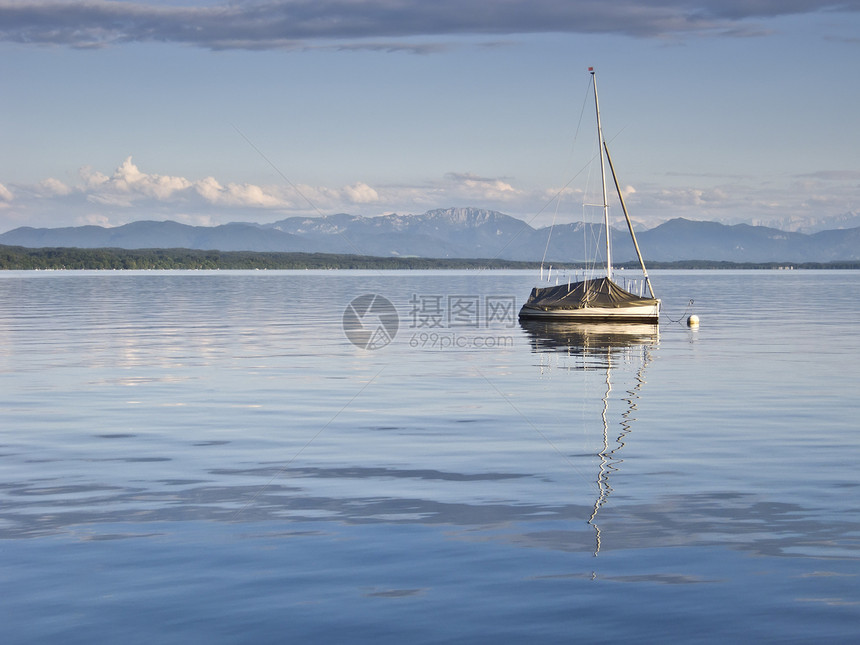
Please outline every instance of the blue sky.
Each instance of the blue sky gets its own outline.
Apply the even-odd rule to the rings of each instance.
[[[30,1],[0,0],[0,232],[21,226],[117,225],[146,218],[208,225],[234,221],[269,222],[295,215],[412,213],[452,206],[491,208],[545,226],[557,210],[551,198],[577,174],[594,151],[592,111],[580,116],[589,86],[588,65],[597,68],[605,130],[634,218],[649,226],[674,217],[764,224],[787,228],[847,225],[860,203],[860,1],[796,0],[265,0]],[[570,185],[558,211],[565,220],[581,218],[577,181]]]

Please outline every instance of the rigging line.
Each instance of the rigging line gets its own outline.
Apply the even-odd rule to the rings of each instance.
[[[556,208],[553,217],[552,223],[547,237],[547,241],[541,263],[541,272],[543,269],[544,264],[547,255],[554,227],[558,214],[559,207],[560,203],[560,196],[556,203]]]
[[[320,217],[325,217],[325,214],[270,160],[235,124],[231,123],[231,125],[234,129],[246,142],[301,198],[303,198]],[[358,255],[366,255],[343,231],[339,230],[338,233]]]
[[[577,126],[574,137],[571,147],[572,152],[578,138],[581,128],[584,116],[590,96],[592,79],[591,77],[583,97],[583,101]]]
[[[231,123],[231,125],[236,131],[248,144],[286,183],[316,211],[319,216],[324,216],[324,213],[297,187],[271,160],[244,134],[236,125]]]
[[[598,259],[596,250],[600,248],[599,239],[595,239],[595,231],[592,212],[591,208],[597,204],[589,203],[589,198],[592,194],[593,189],[592,184],[594,169],[594,160],[598,157],[598,153],[594,152],[591,160],[583,194],[581,223],[582,221],[582,256],[584,260],[584,279],[587,280],[593,276]],[[595,249],[594,254],[589,249]]]
[[[560,197],[566,188],[586,170],[593,161],[593,158],[584,166],[560,189],[547,201],[541,209],[530,218],[523,222],[523,226],[503,245],[492,259],[498,259],[499,255],[518,238],[519,235],[527,228],[529,224],[547,209],[554,201]],[[485,270],[480,268],[479,272]]]
[[[584,201],[582,205],[583,211],[582,221],[583,225],[583,257],[585,258],[586,270],[593,274],[596,270],[596,266],[600,263],[599,250],[601,248],[604,235],[609,235],[609,231],[604,231],[602,226],[596,227],[596,234],[593,218],[586,215],[586,207],[596,207],[605,205],[595,203],[591,204]],[[594,154],[588,163],[589,174],[586,186],[586,190],[583,194],[583,200],[591,189],[587,187],[591,185],[591,171],[595,159],[599,157],[599,150],[612,142],[624,132],[627,126],[624,127],[607,140],[604,135],[602,142],[598,140],[598,152]],[[590,247],[595,249],[593,257],[589,252]],[[589,245],[589,232],[593,246]],[[622,201],[622,208],[626,209]]]
[[[594,482],[583,475],[580,470],[538,427],[533,424],[525,414],[520,411],[510,398],[506,395],[478,368],[473,366],[475,370],[500,397],[525,421],[527,425],[547,443],[573,470],[582,479],[591,486],[597,486]]]
[[[583,119],[588,102],[590,85],[591,79],[584,95],[579,117],[571,145],[571,155],[576,148],[577,143],[582,126]],[[556,197],[556,207],[548,235],[547,242],[541,264],[541,268],[543,268],[550,244],[551,238],[557,218],[561,199],[561,192]]]
[[[386,368],[389,364],[384,364],[381,369],[354,394],[313,436],[287,461],[278,470],[265,485],[264,485],[239,509],[231,516],[230,521],[234,520],[237,516],[241,514],[257,500],[261,494],[271,486],[274,481],[284,473],[287,469],[341,414],[345,410],[372,384]]]
[[[594,159],[592,158],[560,189],[545,203],[543,207],[527,220],[524,221],[523,225],[498,251],[492,259],[498,259],[499,255],[513,243],[537,217],[543,213],[554,201],[560,197],[573,181],[593,163]],[[575,135],[574,143],[579,134],[580,128],[592,81],[589,78],[589,83],[585,93],[585,97],[583,101],[583,107],[581,111],[580,118]],[[484,268],[480,268],[477,273],[487,270]]]

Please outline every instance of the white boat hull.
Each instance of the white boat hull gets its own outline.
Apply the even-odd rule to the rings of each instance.
[[[660,305],[659,300],[656,304],[644,306],[616,307],[585,307],[574,309],[551,309],[547,310],[524,308],[520,311],[519,318],[524,319],[570,321],[575,322],[619,322],[642,323],[655,323],[659,321]]]

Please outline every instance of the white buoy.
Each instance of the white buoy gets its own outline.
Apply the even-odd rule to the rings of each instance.
[[[699,318],[697,315],[693,314],[688,317],[687,322],[688,327],[695,328],[699,326]]]

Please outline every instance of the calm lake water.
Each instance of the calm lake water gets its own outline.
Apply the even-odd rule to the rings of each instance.
[[[0,614],[4,643],[263,643],[856,642],[860,637],[860,333],[860,272],[654,272],[652,278],[666,312],[658,333],[601,334],[593,329],[522,327],[515,315],[538,277],[533,272],[2,272],[0,276]],[[690,300],[702,326],[693,332],[682,321]],[[382,298],[351,301],[375,293],[393,304],[386,317]]]

